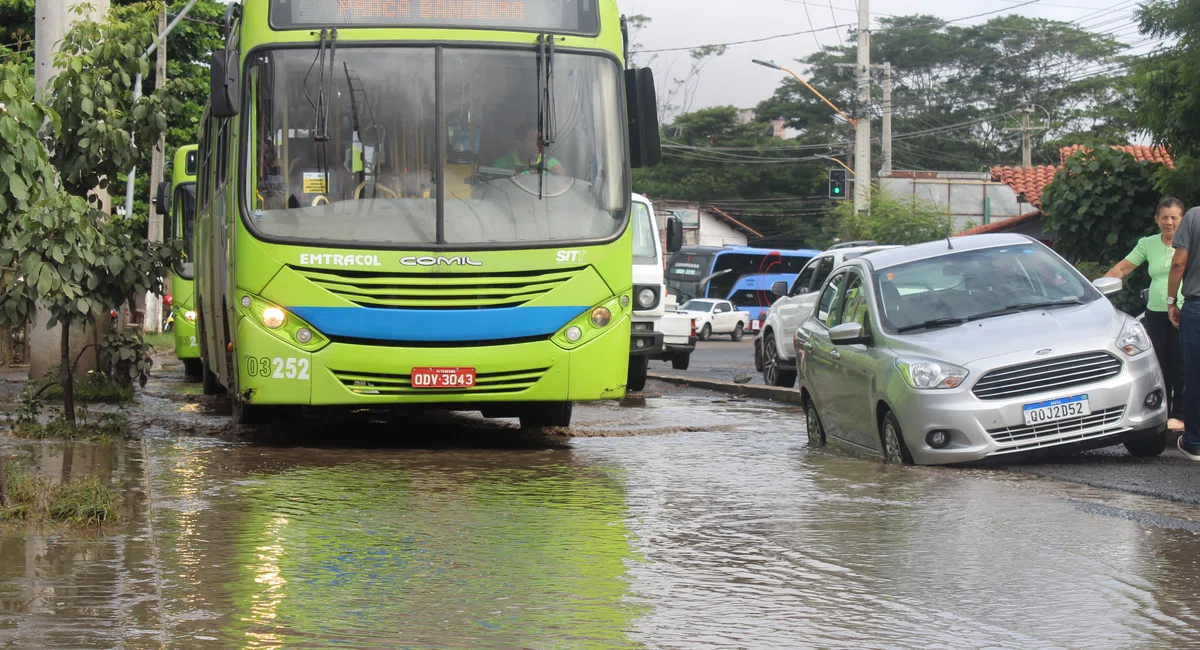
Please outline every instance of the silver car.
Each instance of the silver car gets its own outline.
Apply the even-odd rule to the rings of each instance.
[[[1167,419],[1162,377],[1147,334],[1139,322],[1116,309],[1105,297],[1121,290],[1121,281],[1109,278],[1090,284],[1079,272],[1039,242],[1021,235],[993,234],[944,240],[872,253],[846,263],[828,278],[812,314],[794,336],[799,385],[805,405],[810,443],[824,444],[826,435],[879,454],[894,463],[938,464],[1059,453],[1124,443],[1130,454],[1150,457],[1164,451]]]

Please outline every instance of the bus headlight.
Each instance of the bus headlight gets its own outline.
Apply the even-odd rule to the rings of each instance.
[[[270,329],[277,329],[283,325],[285,319],[284,312],[280,309],[276,307],[268,307],[262,311],[262,321],[265,326]]]
[[[195,321],[196,317],[196,312],[192,310],[187,310],[184,315],[185,319],[189,321]]]
[[[610,310],[604,307],[596,307],[591,314],[591,321],[593,325],[599,328],[602,328],[608,325],[612,317]]]

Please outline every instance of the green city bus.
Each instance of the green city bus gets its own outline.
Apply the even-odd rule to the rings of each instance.
[[[200,351],[196,328],[197,315],[194,298],[192,253],[196,195],[197,145],[186,145],[177,149],[173,160],[171,180],[165,182],[159,187],[158,210],[164,217],[164,234],[166,239],[178,238],[183,242],[183,258],[173,267],[171,278],[171,306],[176,355],[183,363],[188,377],[199,377],[201,373]]]
[[[567,426],[573,402],[624,397],[629,353],[631,300],[630,168],[658,163],[660,151],[653,79],[648,69],[626,69],[628,33],[613,0],[249,0],[227,6],[224,48],[212,56],[210,99],[200,130],[196,241],[196,305],[205,393],[229,391],[236,421],[250,425],[271,418],[278,407],[427,405],[521,419],[522,426]]]

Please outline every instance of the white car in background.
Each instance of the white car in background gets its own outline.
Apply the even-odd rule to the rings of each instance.
[[[698,339],[702,341],[708,341],[713,334],[728,334],[735,343],[741,340],[745,331],[750,328],[750,317],[748,312],[738,311],[730,301],[719,299],[691,299],[680,306],[679,310],[694,319]]]
[[[897,247],[877,244],[872,241],[855,241],[834,245],[809,261],[789,288],[783,281],[774,283],[770,290],[778,297],[768,310],[758,336],[755,340],[755,368],[763,374],[765,384],[770,386],[791,387],[796,383],[795,351],[792,346],[793,335],[811,313],[821,287],[832,272],[846,261],[877,251]]]

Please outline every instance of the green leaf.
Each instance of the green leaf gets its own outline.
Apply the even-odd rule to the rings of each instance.
[[[9,190],[13,197],[22,202],[29,200],[29,189],[25,180],[19,175],[11,175],[9,178]]]

